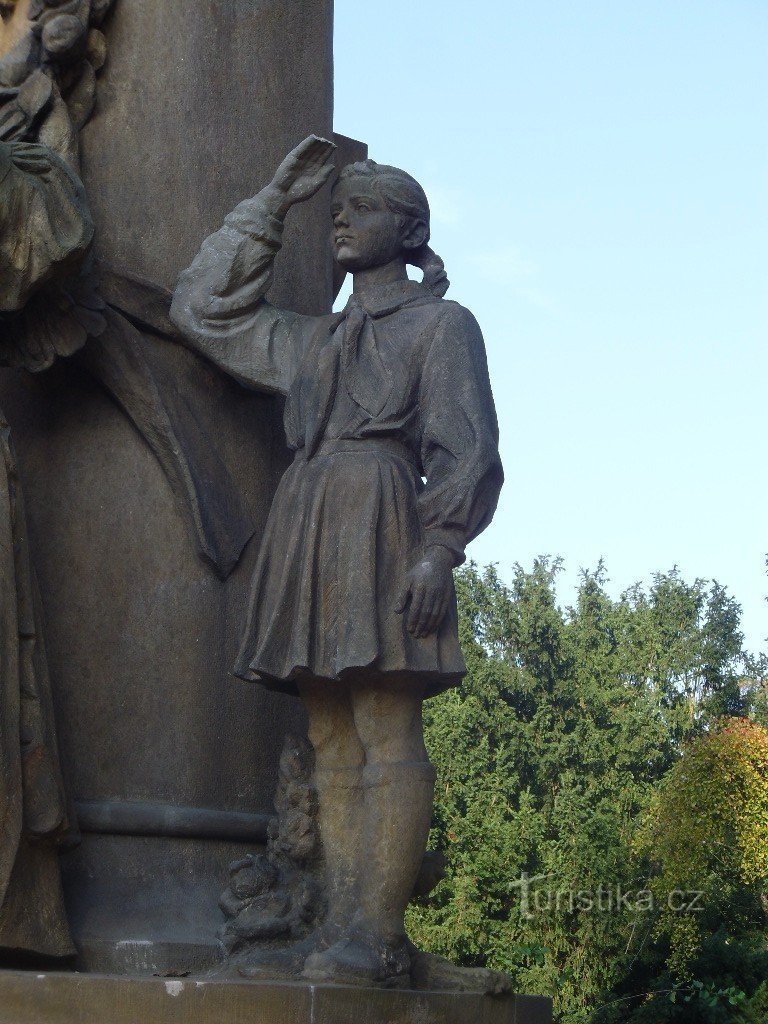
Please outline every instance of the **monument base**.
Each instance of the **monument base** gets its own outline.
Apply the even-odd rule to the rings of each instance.
[[[375,990],[336,986],[250,982],[204,981],[191,979],[131,978],[97,975],[0,971],[0,1024],[126,1024],[142,1021],[153,1024],[278,1024],[376,1024],[552,1024],[551,1001],[542,997],[514,996],[494,997],[454,993]]]

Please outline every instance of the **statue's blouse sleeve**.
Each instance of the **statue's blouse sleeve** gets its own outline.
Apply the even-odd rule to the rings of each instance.
[[[438,545],[450,549],[457,565],[464,561],[466,545],[491,522],[504,478],[498,450],[498,426],[489,379],[483,338],[476,320],[468,310],[454,302],[447,302],[427,354],[422,374],[419,404],[421,412],[421,458],[426,484],[419,498],[419,510],[427,548]]]
[[[181,274],[174,296],[170,315],[189,345],[243,384],[270,392],[287,393],[316,324],[314,318],[277,309],[264,299],[273,279],[273,261],[282,243],[283,222],[272,214],[263,193],[241,203],[226,219],[221,229],[207,238],[189,268]]]

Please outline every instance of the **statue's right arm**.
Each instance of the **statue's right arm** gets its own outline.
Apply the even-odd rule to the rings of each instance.
[[[332,175],[334,143],[313,135],[301,142],[282,160],[271,183],[253,198],[240,204],[226,219],[222,228],[207,239],[190,267],[180,275],[170,315],[189,345],[241,382],[268,391],[287,393],[314,327],[314,319],[280,311],[266,302],[264,297],[272,281],[274,258],[281,245],[284,218],[292,206],[312,198]]]
[[[241,203],[226,219],[221,229],[207,238],[190,266],[180,276],[173,298],[171,317],[187,344],[243,384],[270,392],[286,393],[294,376],[311,327],[310,318],[279,310],[268,303],[264,297],[272,282],[274,258],[282,243],[284,213],[272,188],[268,187],[254,197]]]

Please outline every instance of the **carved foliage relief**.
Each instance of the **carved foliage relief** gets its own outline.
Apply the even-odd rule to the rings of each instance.
[[[79,131],[93,112],[97,74],[106,60],[106,39],[99,28],[113,0],[0,0],[0,264],[3,270],[0,288],[0,316],[4,317],[0,363],[36,371],[47,368],[57,356],[67,356],[81,348],[89,336],[97,336],[104,331],[103,304],[96,292],[91,272],[80,269],[92,241],[93,227],[79,176]]]
[[[36,141],[46,145],[77,169],[78,133],[92,113],[95,100],[96,77],[106,60],[106,38],[99,28],[114,0],[0,0],[0,141]]]

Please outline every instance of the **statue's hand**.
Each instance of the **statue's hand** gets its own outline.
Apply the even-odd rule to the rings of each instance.
[[[419,562],[410,570],[396,607],[397,613],[406,613],[406,625],[409,632],[417,638],[423,638],[435,632],[439,627],[448,609],[452,591],[452,572],[453,560],[450,552],[441,546],[428,549]]]
[[[334,169],[333,156],[336,146],[327,140],[311,135],[290,152],[280,165],[269,188],[276,197],[280,214],[284,214],[293,205],[307,200],[314,196],[330,177]]]

